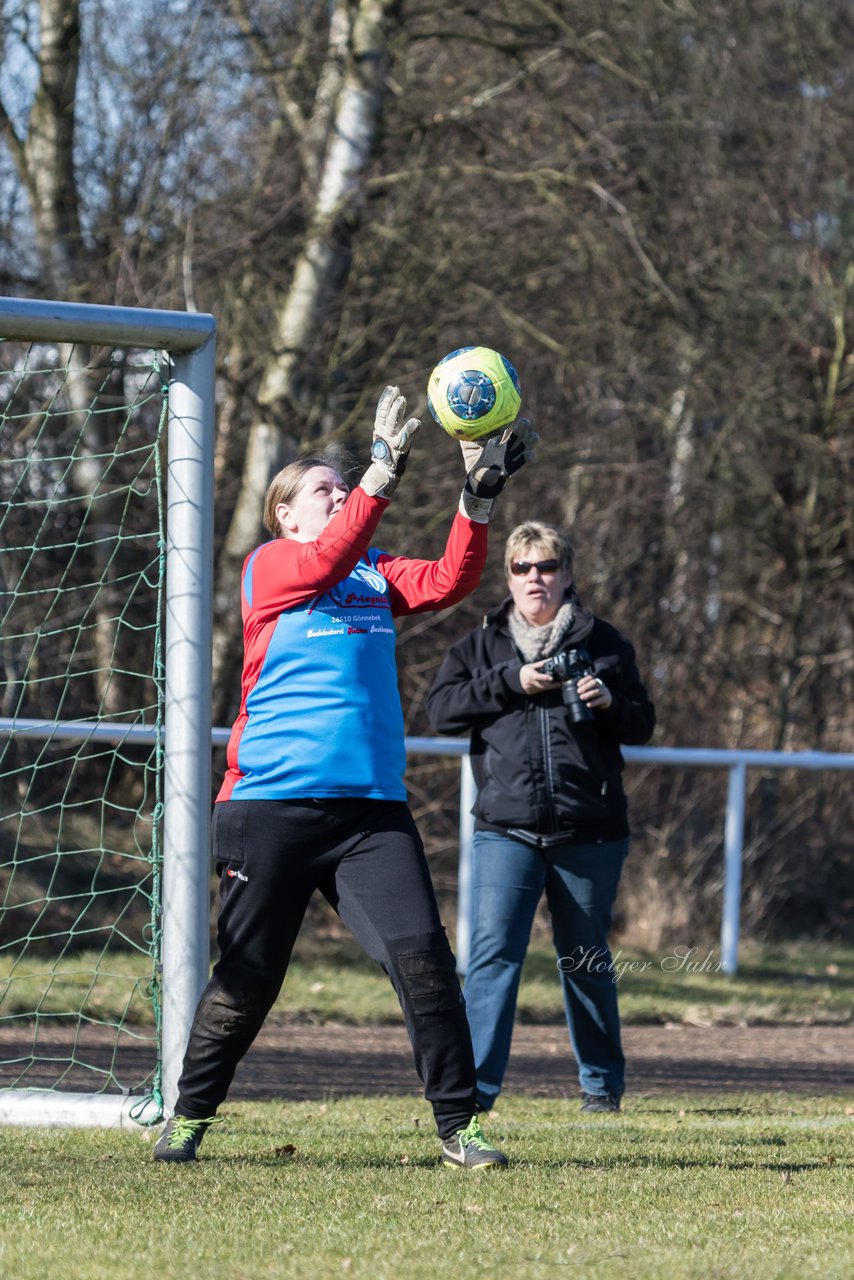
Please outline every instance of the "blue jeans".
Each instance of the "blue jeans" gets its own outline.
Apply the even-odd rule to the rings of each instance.
[[[565,843],[546,849],[537,849],[506,835],[478,830],[473,840],[471,946],[464,993],[476,1060],[479,1107],[490,1108],[500,1092],[509,1056],[520,977],[538,902],[545,888],[557,958],[565,960],[559,968],[570,1041],[578,1064],[580,1088],[586,1093],[623,1095],[625,1062],[621,1045],[617,992],[607,940],[621,870],[628,851],[628,839],[599,843]]]

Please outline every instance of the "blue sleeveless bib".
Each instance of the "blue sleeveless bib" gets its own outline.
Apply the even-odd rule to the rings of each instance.
[[[323,797],[358,797],[399,801],[407,799],[402,777],[405,769],[404,726],[397,681],[394,626],[386,581],[375,565],[380,552],[372,549],[344,580],[314,600],[285,611],[277,619],[257,682],[245,702],[248,719],[238,745],[237,763],[241,774],[231,793],[231,799],[287,799]],[[251,608],[251,562],[245,576],[244,589]]]

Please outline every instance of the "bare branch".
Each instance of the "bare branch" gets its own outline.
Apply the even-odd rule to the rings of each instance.
[[[621,226],[634,252],[651,282],[676,311],[682,311],[682,304],[660,275],[642,245],[632,219],[627,209],[598,183],[592,181],[584,184],[619,215]]]
[[[238,25],[254,52],[258,71],[272,88],[281,112],[287,120],[295,136],[300,142],[304,139],[307,123],[303,111],[289,90],[287,79],[272,51],[264,33],[253,21],[246,0],[230,0],[231,8]]]
[[[515,88],[522,82],[535,74],[545,66],[559,58],[561,50],[553,48],[541,54],[511,76],[495,85],[476,94],[469,103],[438,114],[434,118],[434,122],[462,119],[474,113]]]
[[[648,82],[628,71],[593,47],[594,42],[602,37],[602,33],[597,31],[586,37],[579,37],[575,30],[548,0],[528,0],[529,8],[538,10],[546,20],[554,24],[561,33],[566,46],[589,61],[593,62],[603,70],[616,78],[654,97],[653,88]]]

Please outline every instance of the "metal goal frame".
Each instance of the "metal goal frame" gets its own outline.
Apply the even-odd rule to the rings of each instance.
[[[163,1007],[161,1048],[164,1109],[168,1115],[174,1106],[183,1052],[198,999],[209,975],[209,843],[211,784],[211,678],[216,321],[208,314],[9,298],[0,299],[0,338],[19,341],[79,343],[158,350],[166,355],[169,366],[167,422],[166,509],[165,667],[162,910]],[[23,1089],[0,1089],[0,1123],[133,1127],[137,1121],[131,1114],[140,1098],[113,1093],[87,1094]],[[93,726],[77,725],[85,738]]]

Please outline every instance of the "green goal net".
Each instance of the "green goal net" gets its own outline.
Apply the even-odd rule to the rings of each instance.
[[[133,1099],[132,1117],[151,1124],[162,1114],[160,914],[164,692],[163,647],[165,556],[164,458],[168,371],[157,351],[43,341],[0,341],[0,844],[0,1090],[121,1094]]]

